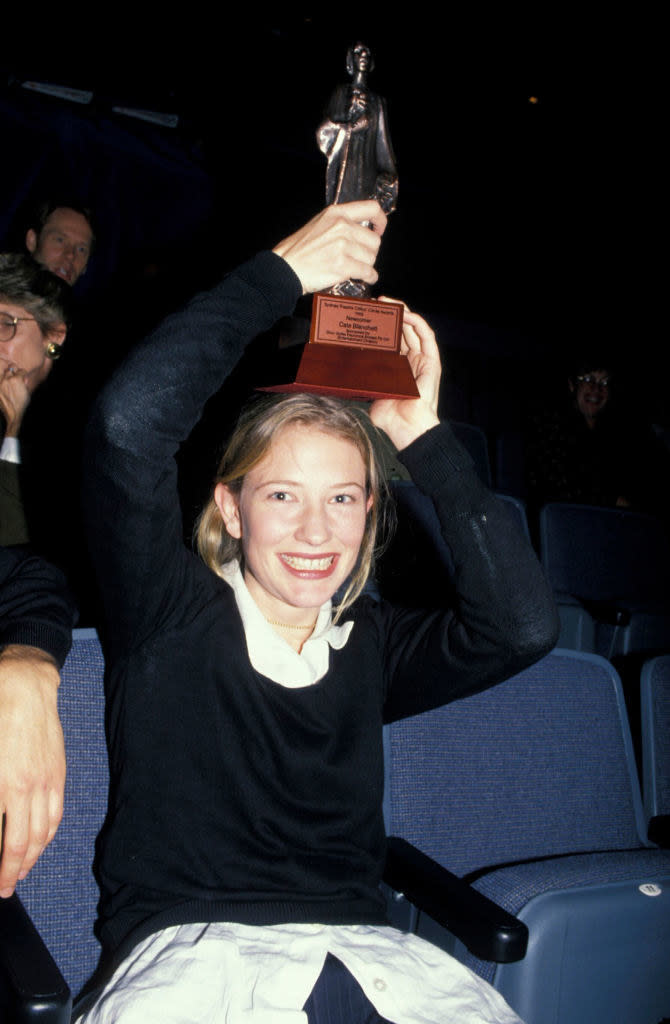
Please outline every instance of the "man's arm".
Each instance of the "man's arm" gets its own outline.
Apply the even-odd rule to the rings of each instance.
[[[0,898],[11,896],[17,880],[26,875],[55,834],[62,815],[65,774],[65,751],[57,707],[59,670],[70,647],[74,609],[62,574],[39,558],[0,547],[0,817],[2,821],[0,844]]]

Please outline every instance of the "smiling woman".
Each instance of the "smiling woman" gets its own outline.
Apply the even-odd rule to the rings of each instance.
[[[330,398],[313,395],[295,395],[288,398],[261,399],[244,413],[221,461],[212,498],[202,514],[197,531],[198,548],[207,565],[220,575],[221,567],[234,559],[241,560],[246,581],[258,602],[267,605],[268,614],[281,621],[306,618],[295,609],[317,608],[334,593],[344,581],[348,582],[337,616],[359,596],[371,571],[378,525],[385,502],[386,488],[361,411]],[[289,601],[278,608],[275,603],[278,595],[261,569],[261,547],[266,547],[272,577]]]
[[[74,1014],[87,1024],[238,1020],[323,1023],[318,997],[327,986],[331,1024],[518,1022],[518,1018],[488,986],[445,954],[386,925],[380,885],[384,861],[382,724],[491,686],[553,647],[556,623],[550,595],[531,549],[509,521],[507,511],[481,485],[471,463],[436,413],[440,362],[435,336],[422,318],[406,309],[402,341],[421,397],[373,402],[369,418],[387,432],[416,483],[432,498],[458,569],[456,603],[431,610],[400,609],[361,593],[371,566],[383,487],[363,413],[336,400],[300,394],[264,400],[246,412],[227,447],[197,534],[204,562],[182,546],[175,452],[250,341],[292,310],[300,295],[353,277],[375,283],[374,263],[386,216],[374,200],[328,208],[270,252],[260,254],[168,320],[130,358],[102,394],[90,427],[85,498],[90,539],[105,608],[105,647],[112,784],[108,817],[99,846],[101,968]]]

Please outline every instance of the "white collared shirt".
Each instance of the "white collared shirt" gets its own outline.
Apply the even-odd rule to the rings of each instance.
[[[255,670],[285,687],[296,688],[307,686],[317,682],[327,673],[329,661],[329,648],[340,649],[345,645],[354,626],[353,620],[340,625],[332,625],[332,604],[330,600],[321,607],[313,632],[299,653],[278,635],[264,616],[248,590],[238,562],[233,560],[222,568],[222,576],[233,590],[244,628],[250,661]]]
[[[20,445],[19,438],[5,436],[0,447],[0,461],[5,461],[16,464],[21,464]]]

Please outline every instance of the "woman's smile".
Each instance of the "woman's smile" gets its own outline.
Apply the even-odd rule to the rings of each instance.
[[[301,576],[305,576],[306,574],[323,576],[328,575],[334,570],[337,558],[335,554],[323,556],[297,555],[281,554],[279,557],[289,570],[296,573]]]
[[[334,593],[355,568],[371,503],[367,490],[365,465],[361,453],[352,442],[307,425],[294,423],[280,430],[264,458],[246,475],[238,497],[223,483],[216,488],[215,497],[228,533],[242,541],[244,578],[250,592],[266,617],[284,622],[304,622],[306,608],[315,613]]]

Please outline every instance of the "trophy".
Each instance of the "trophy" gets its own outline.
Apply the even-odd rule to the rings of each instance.
[[[370,287],[362,281],[349,280],[314,295],[309,341],[305,344],[295,378],[291,383],[262,388],[269,391],[306,391],[348,398],[371,399],[419,396],[407,358],[400,354],[403,304],[370,299]],[[347,70],[352,82],[337,87],[330,99],[324,120],[317,130],[317,143],[327,159],[326,182],[326,200],[328,205],[375,197],[387,214],[396,208],[398,177],[387,125],[384,99],[368,89],[367,77],[374,67],[370,49],[359,42],[347,52]]]

